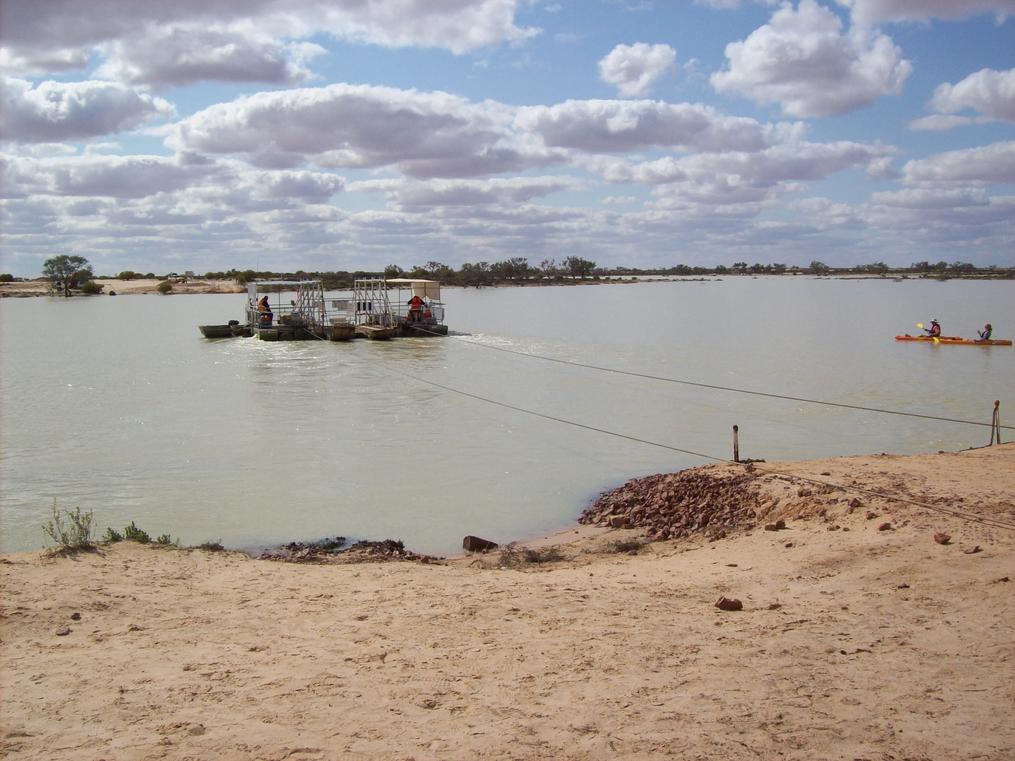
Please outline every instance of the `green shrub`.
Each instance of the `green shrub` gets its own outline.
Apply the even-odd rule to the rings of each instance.
[[[174,541],[168,533],[160,535],[155,539],[155,543],[159,545],[170,546],[174,546],[178,544],[178,542]]]
[[[87,295],[97,295],[101,293],[104,287],[102,284],[97,283],[93,280],[89,280],[81,285],[81,292]]]
[[[143,544],[151,543],[151,536],[145,531],[137,527],[133,521],[131,521],[130,525],[124,528],[123,533],[123,539],[127,541],[134,541]]]
[[[106,532],[103,538],[105,542],[114,543],[123,541],[124,537],[121,533],[110,527],[107,527]]]
[[[208,541],[196,546],[196,549],[212,552],[221,552],[225,550],[224,546],[222,545],[220,541]]]
[[[66,552],[74,552],[93,548],[92,531],[93,512],[83,513],[79,506],[72,511],[59,511],[55,498],[52,507],[52,516],[49,522],[43,525],[43,532],[55,542],[57,551]]]
[[[171,292],[173,288],[173,284],[167,280],[160,282],[157,286],[157,290],[160,294],[165,295]]]

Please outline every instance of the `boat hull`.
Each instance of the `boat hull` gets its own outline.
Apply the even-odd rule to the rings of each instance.
[[[199,329],[203,336],[207,338],[220,338],[231,337],[234,335],[233,330],[233,326],[228,324],[224,325],[200,325]]]
[[[1012,346],[1012,340],[1004,339],[997,339],[977,340],[951,336],[943,336],[935,338],[928,336],[912,336],[907,334],[894,336],[896,341],[904,341],[956,345],[991,346]]]

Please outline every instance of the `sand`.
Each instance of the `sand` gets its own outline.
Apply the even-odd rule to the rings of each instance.
[[[206,280],[202,278],[194,278],[183,282],[173,282],[173,288],[170,295],[202,293],[244,293],[246,288],[231,280]],[[158,294],[157,286],[163,281],[159,279],[144,279],[126,280],[97,278],[93,281],[103,286],[103,291],[97,296],[108,296],[111,290],[118,295],[133,295]],[[33,280],[9,283],[0,283],[0,297],[53,296],[48,281]]]
[[[617,540],[637,536],[636,530],[611,531],[555,545],[565,560],[497,569],[498,554],[456,559],[443,566],[401,562],[348,565],[299,565],[255,560],[239,554],[167,549],[123,543],[70,558],[50,558],[38,553],[7,555],[0,562],[2,585],[2,757],[9,759],[650,759],[1015,759],[1015,531],[870,496],[834,491],[801,495],[801,484],[761,475],[785,531],[746,530],[712,543],[701,537],[650,543],[634,556],[610,550]],[[1015,524],[1015,444],[958,453],[909,457],[879,456],[757,466],[865,488],[909,494],[911,499]],[[719,596],[739,598],[744,610],[726,613],[713,606]],[[949,544],[936,543],[934,533],[950,533]]]

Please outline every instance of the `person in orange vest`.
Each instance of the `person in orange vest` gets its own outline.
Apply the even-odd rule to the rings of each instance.
[[[420,320],[420,316],[424,303],[423,299],[418,295],[414,294],[408,303],[409,311],[408,317],[411,322],[416,322]]]

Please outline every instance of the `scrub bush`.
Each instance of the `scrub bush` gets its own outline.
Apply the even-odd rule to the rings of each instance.
[[[72,553],[78,551],[92,549],[94,545],[92,538],[92,512],[83,513],[79,506],[72,511],[59,511],[55,498],[52,507],[52,517],[42,528],[45,534],[51,538],[56,544],[56,551]]]

